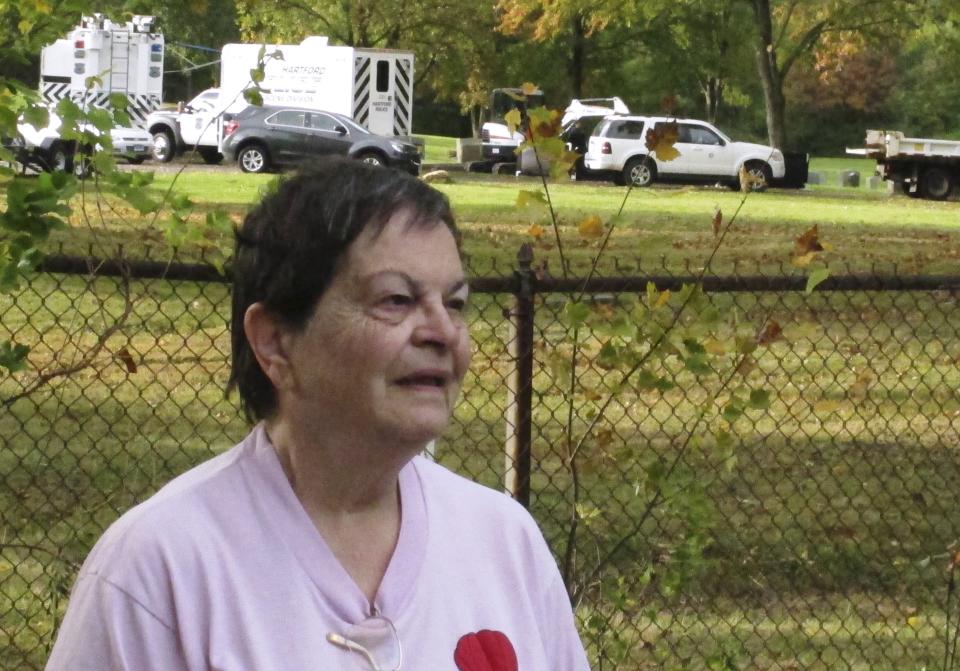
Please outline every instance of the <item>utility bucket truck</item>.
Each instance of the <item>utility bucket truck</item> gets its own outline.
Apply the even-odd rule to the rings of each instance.
[[[848,154],[868,157],[877,160],[877,173],[882,179],[891,181],[911,197],[922,197],[935,200],[944,200],[950,195],[960,178],[960,141],[906,137],[901,131],[867,130],[864,148],[847,149]]]
[[[249,105],[243,91],[253,87],[251,72],[256,69],[263,49],[264,76],[259,86],[264,105],[296,107],[301,109],[335,112],[353,117],[360,125],[377,134],[410,137],[412,129],[414,55],[410,51],[330,46],[326,37],[311,36],[295,45],[226,44],[222,49],[220,87],[203,93],[177,112],[158,112],[150,116],[149,127],[154,137],[155,159],[168,162],[177,153],[196,147],[207,162],[220,160],[223,122]]]

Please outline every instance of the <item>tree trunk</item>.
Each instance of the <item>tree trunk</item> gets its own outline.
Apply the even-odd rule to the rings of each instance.
[[[705,82],[702,82],[701,88],[704,96],[707,120],[712,123],[716,124],[718,120],[720,107],[721,107],[725,83],[723,78],[714,76],[709,76]]]
[[[786,142],[785,113],[786,106],[773,38],[773,30],[770,6],[770,0],[752,0],[758,34],[756,53],[758,71],[762,86],[765,104],[769,144],[776,148],[782,148]]]
[[[582,98],[582,96],[585,44],[585,29],[582,15],[578,12],[572,17],[572,35],[570,60],[568,64],[568,70],[570,78],[571,90],[573,98]]]

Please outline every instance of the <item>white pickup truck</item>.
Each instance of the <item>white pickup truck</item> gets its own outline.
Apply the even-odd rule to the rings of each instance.
[[[877,173],[882,179],[892,181],[910,197],[922,197],[935,200],[944,200],[949,196],[960,178],[960,141],[906,137],[901,131],[867,130],[864,148],[848,149],[846,153],[875,159],[877,163]]]
[[[153,158],[158,161],[165,162],[171,161],[176,155],[192,150],[195,145],[200,155],[207,164],[218,164],[222,159],[219,149],[219,127],[217,121],[218,116],[221,111],[218,106],[220,94],[219,89],[213,88],[204,91],[186,104],[179,105],[177,110],[157,110],[148,115],[145,126],[153,138]]]

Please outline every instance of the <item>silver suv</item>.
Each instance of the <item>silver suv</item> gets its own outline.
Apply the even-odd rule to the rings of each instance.
[[[584,162],[589,170],[607,173],[619,184],[647,186],[656,180],[694,182],[723,182],[735,187],[739,186],[740,168],[744,167],[750,175],[755,188],[763,188],[773,180],[784,178],[785,162],[781,151],[765,145],[734,141],[710,123],[698,120],[657,117],[615,115],[606,117],[595,129],[589,140]],[[647,132],[662,123],[677,123],[678,138],[674,146],[680,154],[672,161],[660,161],[646,146]]]

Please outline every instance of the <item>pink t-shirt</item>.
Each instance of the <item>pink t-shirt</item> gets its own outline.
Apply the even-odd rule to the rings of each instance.
[[[368,600],[335,558],[295,496],[261,425],[236,447],[173,480],[149,500],[125,514],[99,539],[80,572],[47,671],[306,671],[372,668],[362,655],[330,644],[326,634],[342,632],[371,615]],[[375,600],[376,609],[393,623],[403,650],[403,669],[414,671],[581,671],[589,669],[557,566],[532,518],[509,497],[466,480],[418,456],[400,472],[402,523],[397,545]],[[488,667],[466,661],[470,654],[490,657]]]

